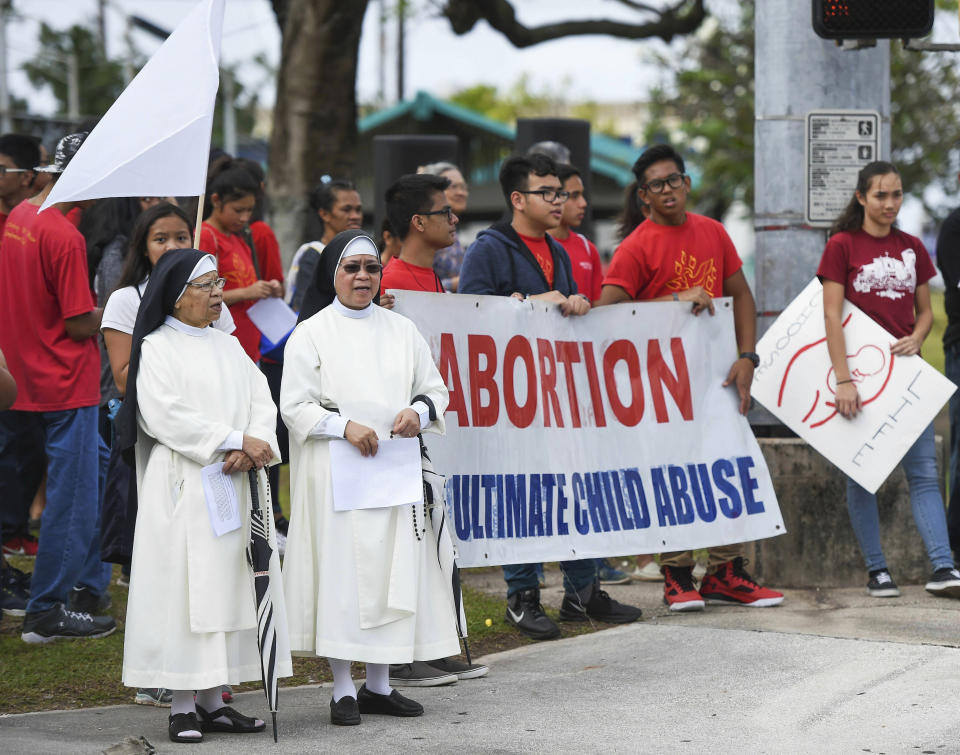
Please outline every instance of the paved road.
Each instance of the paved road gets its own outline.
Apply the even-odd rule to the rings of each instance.
[[[329,688],[306,687],[282,691],[281,742],[275,748],[268,734],[243,736],[211,735],[196,753],[421,752],[788,753],[960,753],[960,602],[928,597],[919,587],[906,588],[901,599],[880,601],[865,597],[860,590],[789,591],[787,604],[777,609],[714,609],[698,615],[670,616],[657,603],[657,585],[611,587],[612,594],[643,606],[650,615],[644,622],[589,635],[530,645],[488,657],[490,676],[447,687],[408,691],[427,707],[424,718],[398,720],[368,715],[360,727],[339,728],[329,725]],[[143,735],[163,753],[184,749],[166,740],[165,711],[131,705],[80,711],[0,717],[0,751],[15,753],[97,753],[128,735]],[[238,695],[238,709],[263,716],[261,693]],[[556,602],[557,587],[545,591],[546,603]],[[499,589],[493,572],[488,589]]]

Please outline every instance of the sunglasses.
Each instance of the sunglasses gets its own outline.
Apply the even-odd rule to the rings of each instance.
[[[358,274],[361,270],[362,267],[368,275],[377,275],[381,273],[384,267],[379,263],[372,262],[362,265],[356,262],[346,262],[341,265],[341,269],[348,275],[353,275]]]

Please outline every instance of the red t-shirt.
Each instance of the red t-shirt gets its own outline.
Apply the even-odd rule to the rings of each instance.
[[[600,299],[603,279],[603,273],[599,254],[594,244],[580,234],[571,231],[566,239],[553,238],[564,247],[570,259],[574,279],[577,285],[578,292],[588,297],[592,302]]]
[[[79,206],[75,206],[66,213],[65,217],[69,223],[75,227],[78,227],[83,215],[83,208]]]
[[[545,237],[531,237],[518,233],[519,237],[533,254],[541,269],[551,290],[554,284],[554,264],[552,255],[548,244]]]
[[[445,291],[439,278],[431,267],[423,267],[401,260],[398,256],[390,259],[383,271],[381,282],[381,293],[389,289],[422,291],[443,293]]]
[[[4,213],[0,213],[0,239],[2,239],[3,232],[8,218],[8,214]]]
[[[201,229],[199,250],[215,255],[217,259],[219,275],[226,279],[225,290],[231,290],[250,286],[258,280],[252,260],[250,248],[241,236],[233,234],[224,234],[214,228],[208,223],[204,222]],[[255,363],[260,359],[259,349],[261,334],[249,318],[246,311],[256,302],[251,299],[230,304],[230,311],[236,325],[235,334],[246,352]]]
[[[935,276],[936,272],[926,249],[920,239],[895,229],[882,239],[872,236],[861,229],[853,233],[843,232],[836,234],[828,240],[816,274],[821,278],[843,284],[845,297],[898,339],[911,334],[915,324],[914,295],[917,285],[925,283]]]
[[[37,412],[58,411],[98,405],[100,398],[100,359],[96,336],[74,342],[67,334],[64,319],[89,313],[96,305],[90,290],[85,239],[55,207],[38,214],[38,206],[25,200],[8,214],[0,252],[0,323],[0,345],[18,387],[18,395],[12,409]]]
[[[723,294],[723,281],[741,269],[742,263],[730,238],[720,223],[704,216],[687,213],[685,222],[677,226],[660,225],[650,220],[642,223],[624,239],[615,252],[602,285],[620,285],[633,300],[651,300],[700,286],[714,298]]]
[[[265,280],[276,280],[281,283],[284,281],[283,268],[278,241],[270,226],[263,221],[257,221],[249,225],[251,233],[257,253],[261,276]]]

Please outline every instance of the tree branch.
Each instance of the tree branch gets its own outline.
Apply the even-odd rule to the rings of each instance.
[[[702,22],[706,16],[704,0],[677,0],[676,4],[660,10],[653,9],[635,0],[618,0],[638,10],[649,10],[657,13],[657,20],[637,24],[604,19],[571,21],[534,27],[527,27],[518,21],[513,5],[507,0],[447,0],[442,12],[448,19],[454,32],[459,35],[467,34],[479,20],[485,20],[495,29],[500,32],[518,49],[567,36],[604,35],[627,39],[639,39],[657,37],[669,42],[674,36],[694,31]]]

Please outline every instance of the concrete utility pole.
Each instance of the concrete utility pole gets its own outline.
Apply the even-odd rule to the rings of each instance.
[[[804,224],[805,115],[808,111],[827,108],[877,110],[882,118],[880,154],[877,159],[890,159],[890,61],[888,41],[879,39],[875,47],[848,51],[813,34],[810,0],[763,0],[756,4],[755,159],[756,296],[758,308],[758,332],[761,336],[786,305],[795,298],[815,274],[826,240],[826,230]]]
[[[75,51],[71,50],[67,56],[68,113],[68,117],[71,121],[78,122],[80,115],[79,84],[79,71],[78,58]]]
[[[232,73],[229,69],[221,68],[223,120],[223,149],[232,156],[237,156],[237,136],[235,110],[235,87]]]

